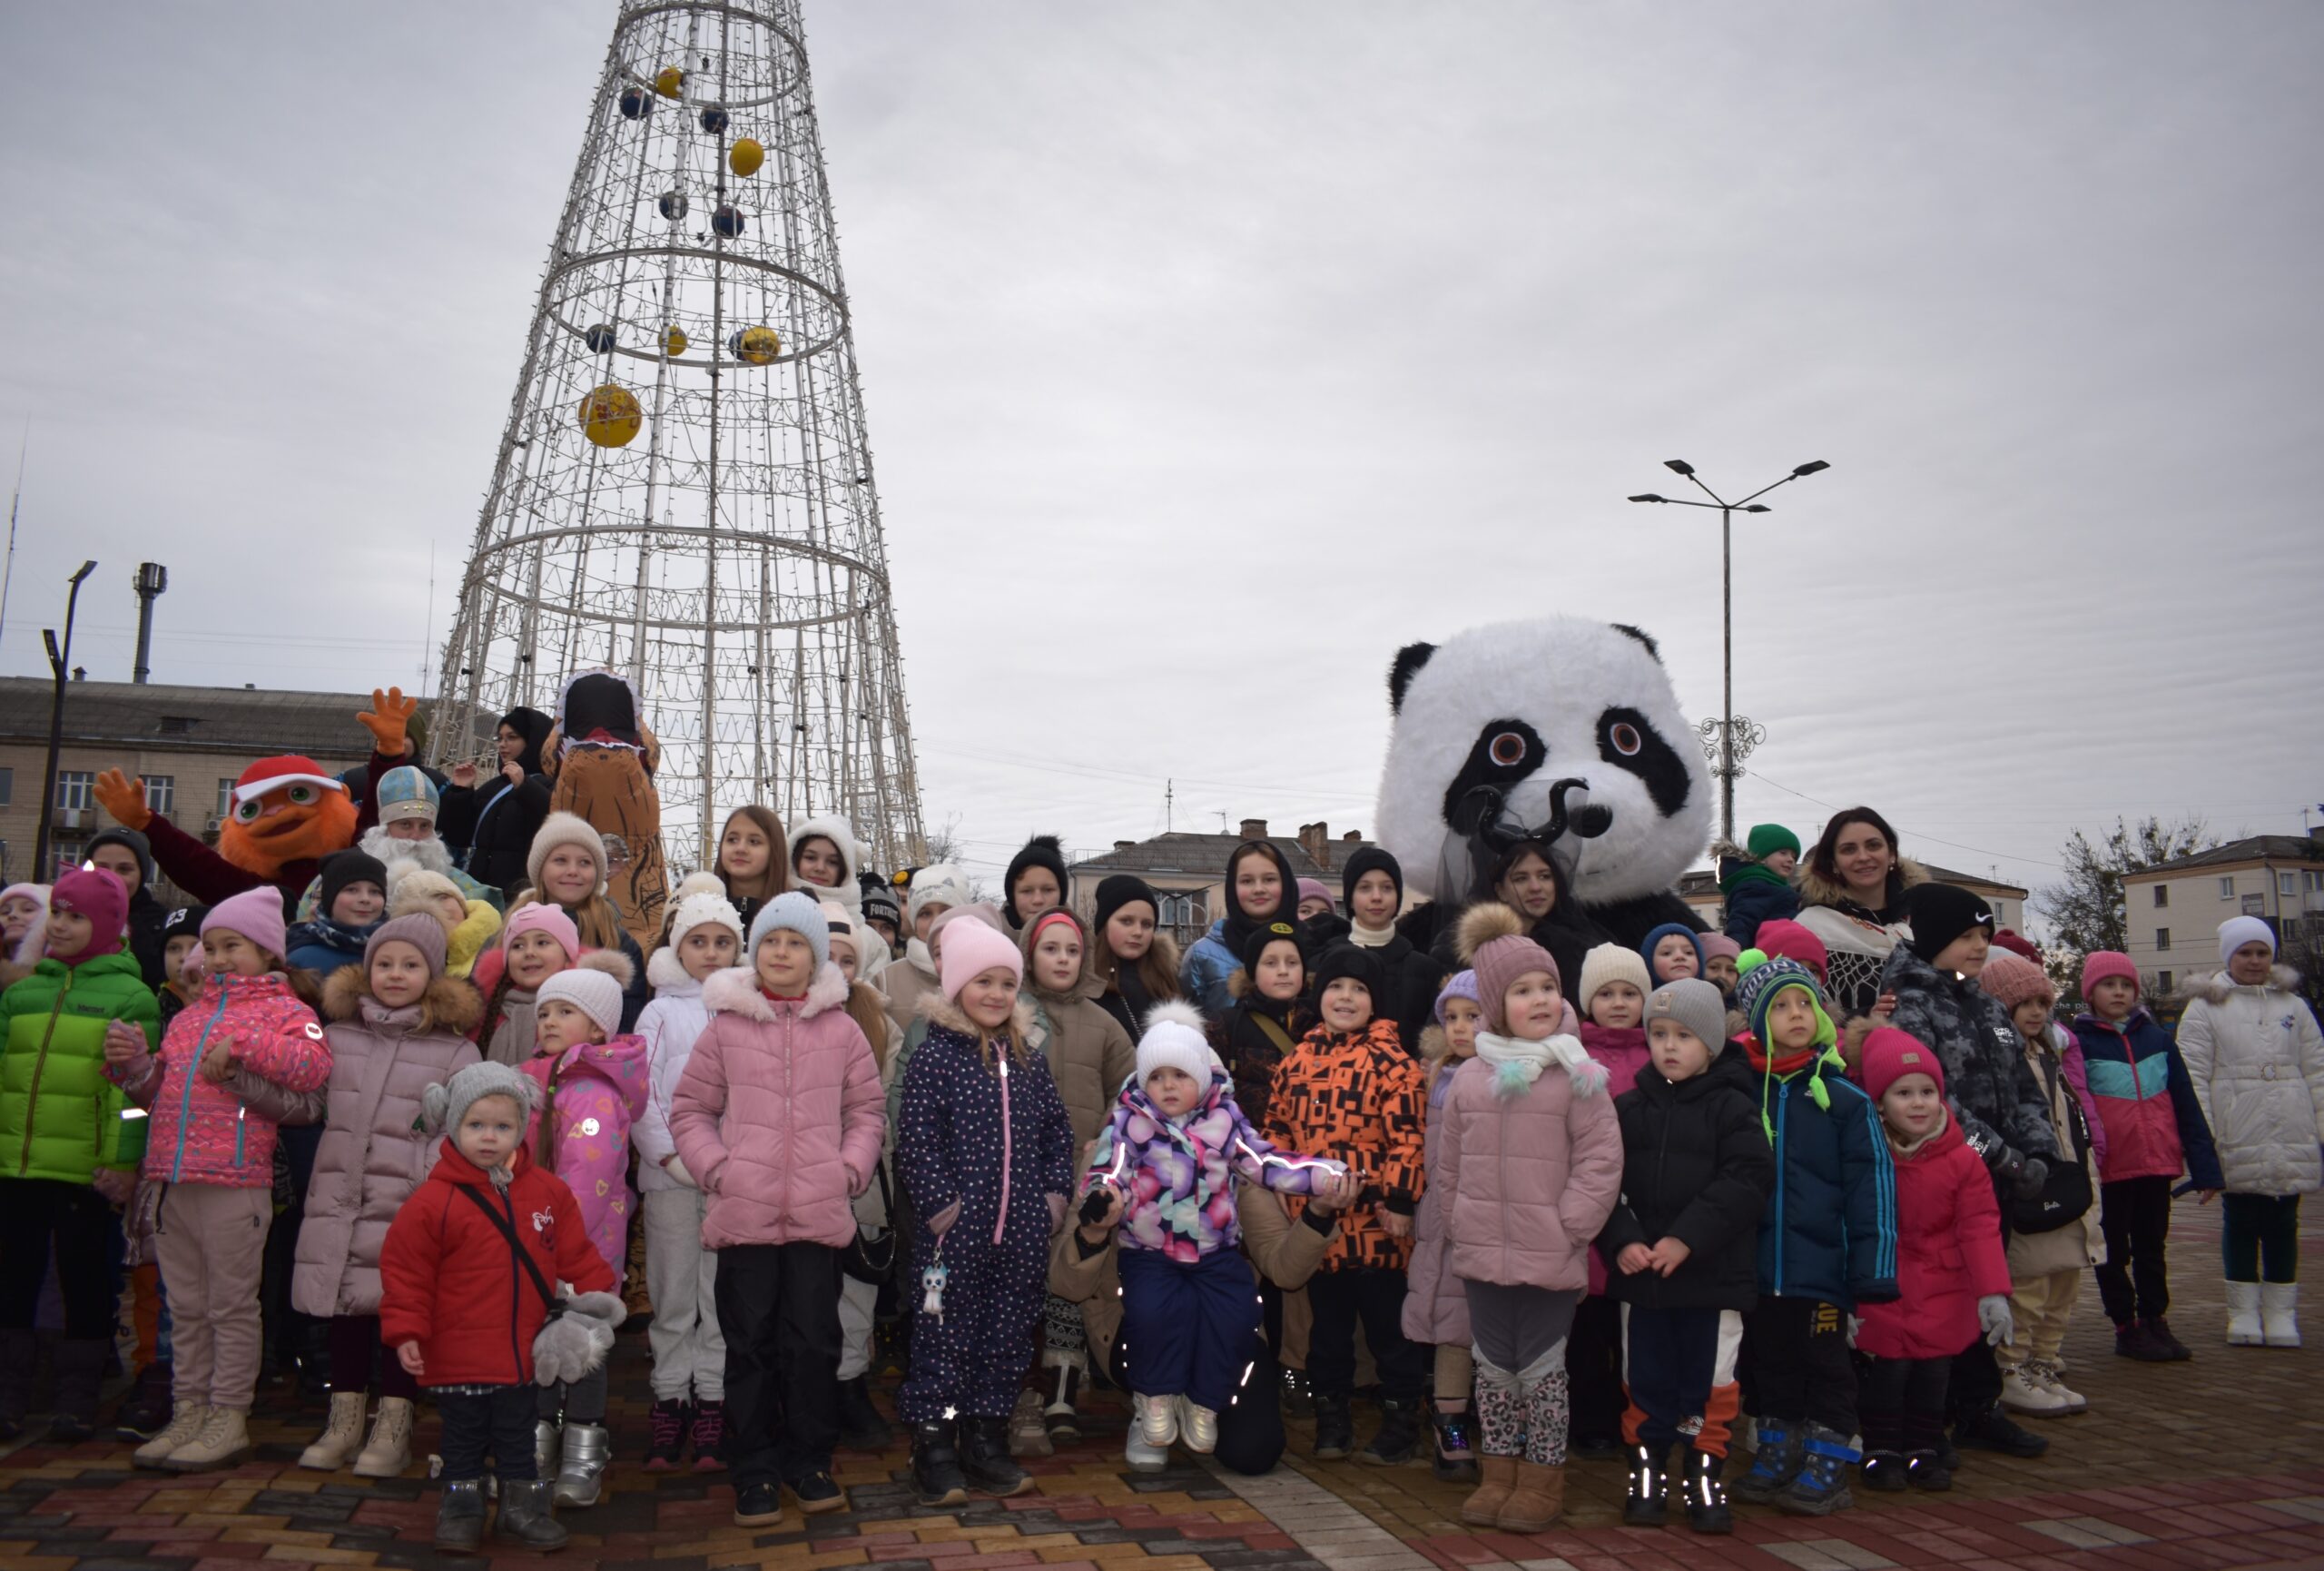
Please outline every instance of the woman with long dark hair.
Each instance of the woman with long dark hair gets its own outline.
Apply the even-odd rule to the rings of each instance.
[[[1797,920],[1824,944],[1828,953],[1827,990],[1846,1019],[1871,1014],[1879,1000],[1881,973],[1897,945],[1910,937],[1903,897],[1908,889],[1929,881],[1927,873],[1901,855],[1895,829],[1882,815],[1866,805],[1837,812],[1827,823],[1799,874],[1801,908]]]

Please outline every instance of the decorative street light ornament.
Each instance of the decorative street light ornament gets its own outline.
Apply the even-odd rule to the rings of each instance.
[[[740,209],[732,204],[722,204],[714,210],[712,218],[712,226],[714,232],[724,239],[737,239],[744,230],[745,219]]]
[[[688,212],[688,199],[683,191],[673,189],[663,193],[657,200],[657,209],[663,217],[675,222],[683,220]]]
[[[1721,742],[1722,722],[1717,717],[1705,718],[1698,726],[1698,732],[1715,776],[1741,776],[1741,764],[1766,738],[1766,727],[1739,715],[1732,719],[1731,751],[1732,770],[1723,765]]]
[[[606,383],[592,390],[580,403],[580,420],[587,440],[601,448],[621,448],[633,440],[642,428],[642,410],[635,395],[618,384]]]
[[[615,331],[610,324],[600,323],[589,327],[584,333],[585,341],[592,351],[600,354],[611,354],[615,348],[617,341]]]

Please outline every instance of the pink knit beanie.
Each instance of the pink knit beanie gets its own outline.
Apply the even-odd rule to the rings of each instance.
[[[62,874],[49,893],[49,908],[84,916],[93,924],[90,939],[81,950],[73,953],[54,953],[50,956],[70,965],[122,950],[128,902],[126,888],[112,872],[101,868],[75,869]],[[280,953],[280,894],[269,885],[266,893],[274,897],[278,913],[275,952]]]
[[[1556,959],[1545,948],[1529,937],[1512,936],[1494,939],[1478,949],[1471,960],[1476,976],[1480,1004],[1488,1030],[1499,1035],[1508,1031],[1505,998],[1509,987],[1522,975],[1540,971],[1557,978],[1562,990],[1562,976]]]
[[[946,998],[956,1002],[966,984],[986,970],[1003,969],[1021,982],[1023,962],[1016,945],[1010,940],[978,920],[956,921],[947,926],[940,947],[940,986]]]
[[[2092,990],[2098,982],[2115,977],[2128,979],[2136,989],[2142,985],[2135,964],[2125,953],[2096,950],[2084,957],[2079,991],[2086,1001],[2091,995]]]
[[[533,931],[546,931],[557,942],[570,962],[577,960],[581,952],[580,937],[573,920],[562,908],[550,904],[537,902],[518,908],[508,916],[502,935],[503,951],[524,934]]]
[[[286,954],[286,928],[281,891],[272,884],[262,884],[236,894],[211,907],[200,928],[203,935],[221,929],[238,934],[259,948],[281,960]]]
[[[2013,1011],[2027,1002],[2039,1002],[2046,1005],[2055,1005],[2055,989],[2040,966],[2008,951],[1997,949],[1990,953],[1986,965],[1977,980],[1983,990]]]

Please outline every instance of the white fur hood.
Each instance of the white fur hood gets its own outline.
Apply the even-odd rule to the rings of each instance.
[[[704,1006],[712,1015],[732,1013],[769,1023],[775,1019],[775,1007],[761,989],[754,969],[737,967],[714,972],[703,984],[702,994]],[[832,1009],[844,1007],[850,995],[850,985],[837,966],[827,962],[816,972],[800,1012],[803,1018],[812,1018]]]
[[[684,995],[701,993],[703,985],[685,972],[675,946],[665,945],[649,956],[646,965],[646,978],[656,996],[670,994]]]
[[[2225,1004],[2242,984],[2232,983],[2225,970],[2204,976],[2189,978],[2181,986],[2182,996],[2191,999],[2201,999],[2215,1006]],[[2301,978],[2293,968],[2279,964],[2271,967],[2267,987],[2294,994],[2299,993]]]

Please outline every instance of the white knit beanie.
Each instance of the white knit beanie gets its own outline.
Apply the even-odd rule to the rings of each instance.
[[[537,992],[536,1014],[552,1000],[562,1000],[581,1010],[608,1038],[620,1029],[624,1000],[624,981],[615,972],[625,973],[630,969],[625,958],[616,952],[597,951],[586,953],[576,964],[548,978]],[[604,963],[608,958],[615,964]]]
[[[722,925],[734,934],[739,952],[744,934],[739,911],[725,895],[724,884],[713,874],[699,872],[688,875],[678,886],[670,920],[668,945],[675,949],[693,928],[707,924]]]
[[[1590,949],[1585,954],[1575,1000],[1577,1007],[1586,1018],[1590,1001],[1600,988],[1612,982],[1630,982],[1643,998],[1654,991],[1643,957],[1637,950],[1608,942]]]
[[[2272,956],[2277,951],[2276,935],[2260,917],[2240,915],[2224,921],[2218,929],[2220,952],[2222,965],[2230,961],[2235,951],[2248,944],[2258,942],[2267,944]]]
[[[592,856],[599,875],[596,894],[604,894],[606,889],[606,875],[608,861],[602,836],[586,820],[568,812],[552,812],[543,821],[527,851],[527,872],[532,890],[540,891],[542,870],[551,852],[564,845],[579,845]]]
[[[1198,1011],[1180,1001],[1168,1001],[1155,1006],[1147,1015],[1144,1033],[1137,1042],[1135,1072],[1137,1085],[1142,1089],[1157,1069],[1175,1068],[1206,1088],[1217,1061],[1210,1046]]]
[[[941,904],[949,908],[967,905],[973,900],[965,875],[960,868],[954,865],[935,864],[921,868],[911,877],[905,913],[907,922],[916,926],[920,911],[929,904]]]

